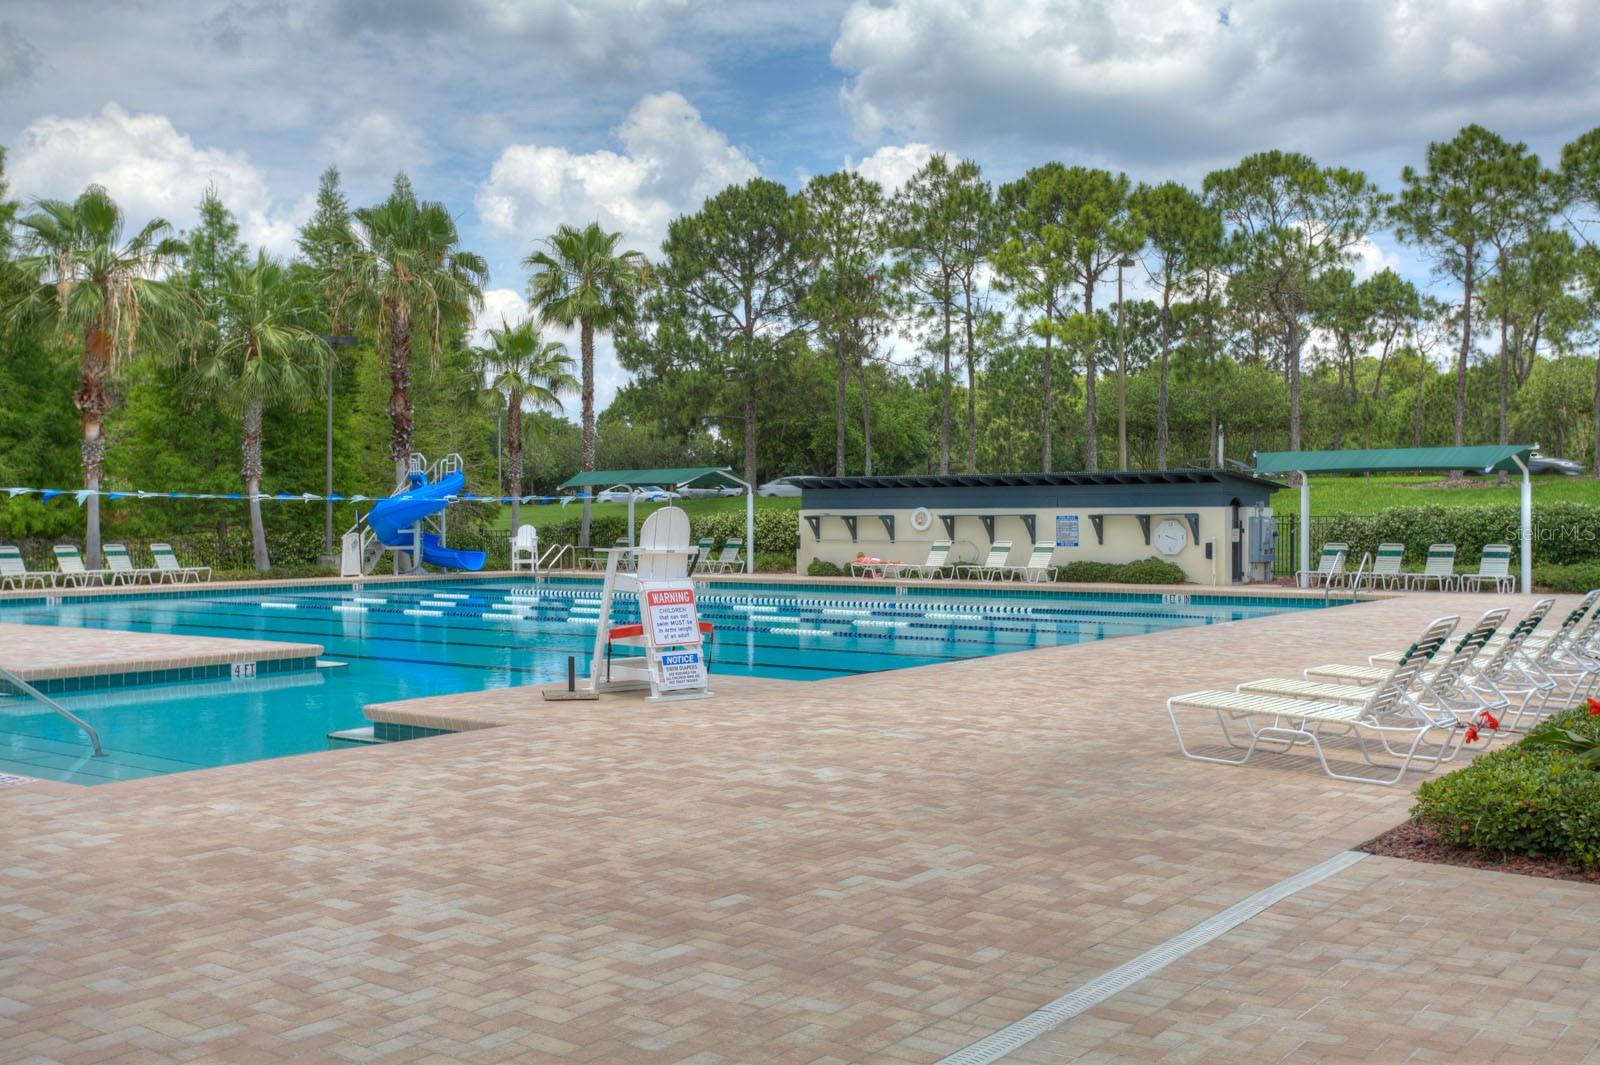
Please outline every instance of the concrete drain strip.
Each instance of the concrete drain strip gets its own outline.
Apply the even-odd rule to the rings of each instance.
[[[996,1061],[1216,939],[1274,905],[1364,859],[1366,853],[1346,851],[1260,891],[1052,1001],[1010,1025],[940,1060],[939,1065],[987,1065]]]

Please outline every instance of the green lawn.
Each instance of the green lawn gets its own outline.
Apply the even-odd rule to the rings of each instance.
[[[1311,504],[1314,517],[1343,513],[1369,514],[1395,507],[1432,505],[1451,506],[1477,506],[1519,503],[1521,482],[1514,478],[1504,486],[1461,488],[1425,487],[1439,484],[1442,475],[1360,477],[1325,475],[1311,479]],[[1579,502],[1600,505],[1600,483],[1593,478],[1544,475],[1532,478],[1534,502]],[[1279,514],[1299,514],[1300,491],[1296,488],[1276,493],[1273,498],[1274,511]]]
[[[726,512],[744,514],[745,500],[743,496],[679,500],[678,504],[692,519],[708,515]],[[581,516],[581,503],[571,503],[564,505],[522,506],[521,522],[538,527]],[[799,498],[756,497],[757,512],[772,510],[798,513],[800,502]],[[592,506],[593,517],[611,515],[625,520],[628,508],[626,503],[597,503]],[[511,507],[507,505],[500,507],[494,528],[510,533]],[[636,520],[641,520],[659,505],[641,503],[636,505],[635,514]]]

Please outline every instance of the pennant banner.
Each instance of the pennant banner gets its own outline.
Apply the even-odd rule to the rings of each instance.
[[[36,495],[45,503],[60,496],[71,496],[81,507],[90,496],[99,496],[114,501],[130,499],[162,499],[216,501],[258,501],[309,503],[335,502],[356,504],[384,499],[410,500],[415,497],[410,493],[387,496],[334,493],[326,496],[310,492],[294,493],[290,492],[262,493],[251,496],[240,493],[196,493],[173,491],[60,489],[47,489],[27,487],[0,488],[7,498]],[[492,504],[559,505],[596,498],[590,495],[550,496],[529,495],[520,497],[504,496],[495,497],[463,493],[458,495],[427,497],[450,503],[467,502]]]

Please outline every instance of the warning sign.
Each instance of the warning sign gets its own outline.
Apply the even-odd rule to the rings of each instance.
[[[653,647],[695,644],[700,640],[694,586],[689,582],[647,587],[644,592],[643,614],[649,643]]]
[[[700,652],[696,650],[664,653],[660,655],[660,671],[661,677],[659,687],[661,691],[705,688],[707,683],[705,666]]]

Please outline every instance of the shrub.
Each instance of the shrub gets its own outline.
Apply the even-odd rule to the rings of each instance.
[[[1535,584],[1556,592],[1579,593],[1600,587],[1600,561],[1563,565],[1539,565],[1534,568],[1532,576]]]
[[[841,568],[835,564],[822,559],[815,559],[808,565],[807,574],[814,577],[835,577],[843,575]]]
[[[1069,563],[1061,569],[1057,579],[1066,582],[1092,582],[1138,584],[1183,584],[1187,579],[1183,570],[1176,564],[1154,557],[1123,564],[1087,561],[1077,561]]]
[[[1501,858],[1508,855],[1564,860],[1584,866],[1600,866],[1600,775],[1566,750],[1524,742],[1482,756],[1464,768],[1421,785],[1412,813],[1417,821],[1433,828],[1441,840]],[[1536,728],[1531,735],[1546,735],[1561,728],[1600,737],[1600,719],[1581,709],[1556,715]]]
[[[1312,520],[1312,558],[1316,558],[1324,541],[1348,542],[1352,562],[1384,542],[1399,542],[1406,546],[1405,563],[1413,569],[1423,566],[1430,543],[1452,543],[1457,546],[1457,568],[1477,567],[1485,543],[1509,543],[1515,548],[1520,538],[1520,509],[1515,505],[1458,507],[1435,506],[1399,507],[1368,515],[1342,514]],[[1535,504],[1532,525],[1534,556],[1543,563],[1559,566],[1585,562],[1600,563],[1600,506],[1569,502]]]

